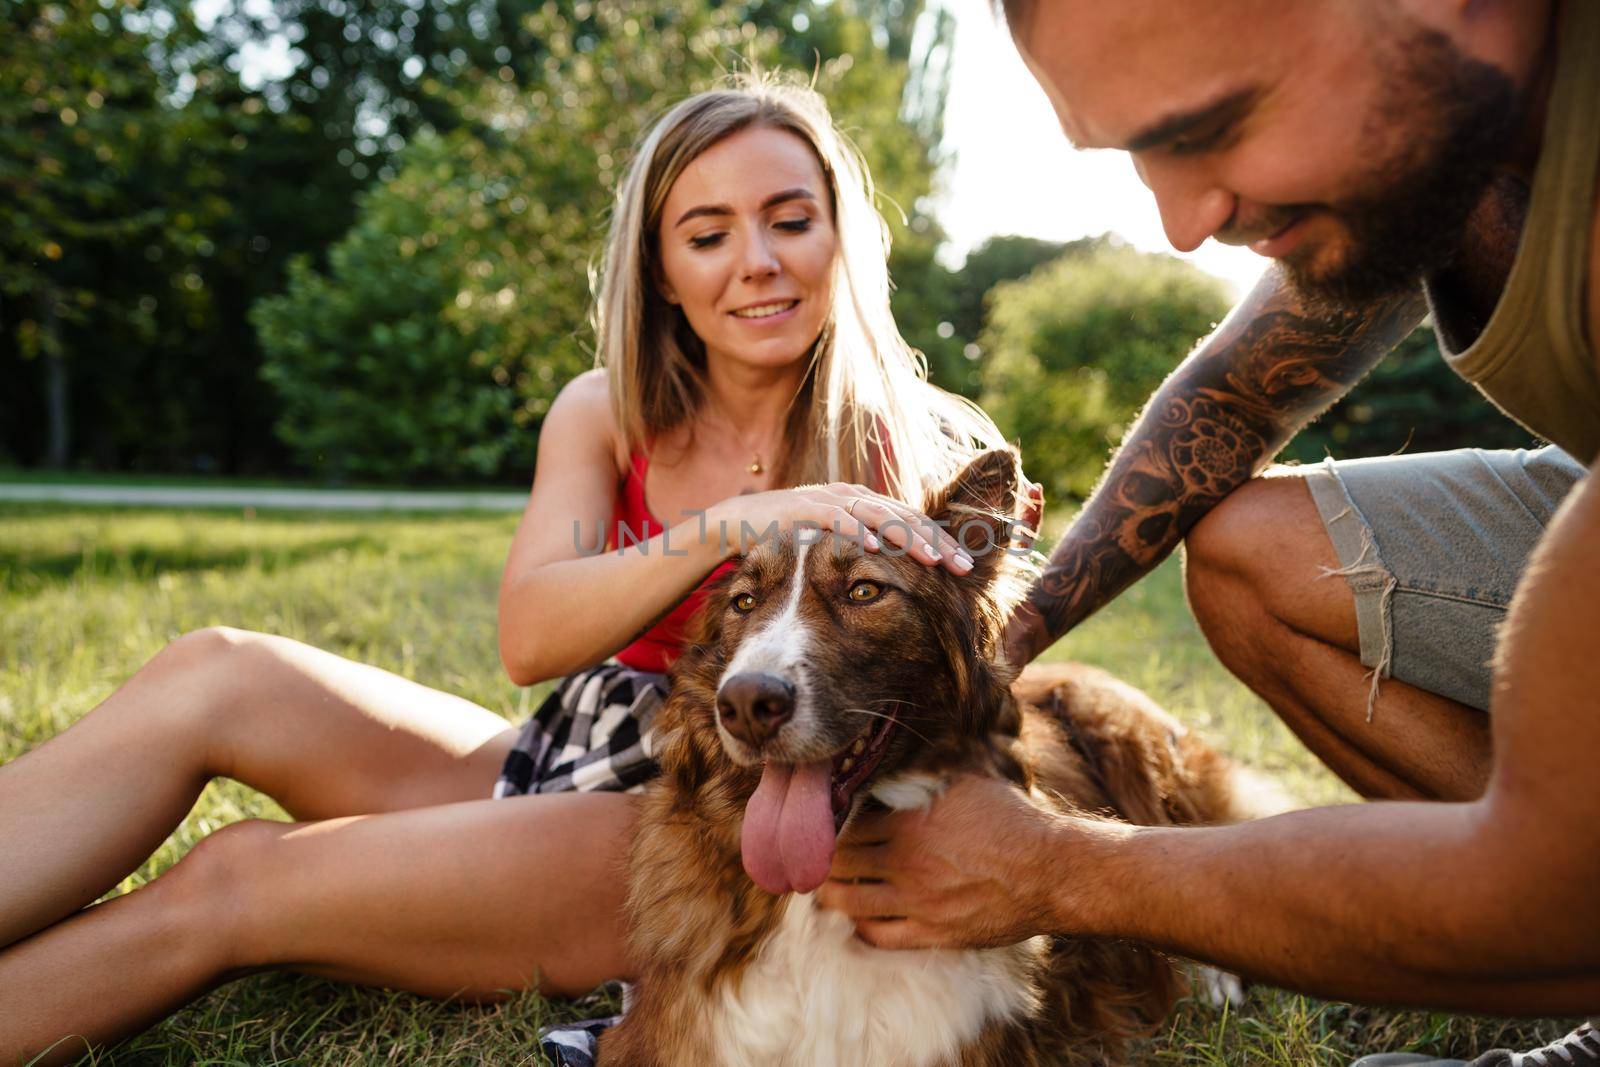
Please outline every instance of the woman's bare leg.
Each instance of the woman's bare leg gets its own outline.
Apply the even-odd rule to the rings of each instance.
[[[486,797],[515,734],[506,721],[469,702],[287,639],[216,627],[185,636],[166,648],[89,715],[44,744],[0,768],[0,946],[8,945],[86,906],[138,867],[187,814],[205,783],[217,775],[235,778],[270,795],[297,818],[319,819]]]
[[[71,1036],[46,1063],[67,1062],[85,1052],[85,1041],[98,1045],[136,1032],[225,979],[260,969],[284,968],[433,995],[485,999],[536,985],[547,992],[572,993],[628,973],[622,949],[623,864],[635,817],[633,800],[619,794],[567,794],[473,802],[311,823],[246,822],[210,835],[167,874],[138,890],[87,910],[0,953],[0,1065],[10,1067]]]

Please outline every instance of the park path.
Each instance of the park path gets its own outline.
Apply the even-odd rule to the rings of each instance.
[[[525,492],[468,491],[338,490],[269,488],[265,487],[212,488],[98,485],[0,484],[0,506],[7,502],[45,502],[84,505],[137,506],[185,508],[239,508],[348,511],[520,511],[528,500]]]

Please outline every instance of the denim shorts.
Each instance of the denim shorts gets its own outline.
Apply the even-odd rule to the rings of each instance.
[[[1498,631],[1530,554],[1565,496],[1586,472],[1580,463],[1556,447],[1493,451],[1476,449],[1323,463],[1302,472],[1355,599],[1362,664],[1375,672],[1374,679],[1392,677],[1484,711],[1489,707],[1491,667]]]

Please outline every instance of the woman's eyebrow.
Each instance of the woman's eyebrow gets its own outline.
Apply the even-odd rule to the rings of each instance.
[[[1136,153],[1150,150],[1180,137],[1194,130],[1235,117],[1248,108],[1259,94],[1259,88],[1253,86],[1232,91],[1219,98],[1195,108],[1163,117],[1130,138],[1124,147],[1126,151]]]
[[[684,212],[673,225],[677,227],[694,218],[709,216],[724,216],[734,214],[734,209],[728,204],[710,204],[693,207]],[[759,209],[764,210],[781,203],[801,199],[813,201],[817,199],[812,191],[804,187],[795,187],[772,194],[762,201]]]

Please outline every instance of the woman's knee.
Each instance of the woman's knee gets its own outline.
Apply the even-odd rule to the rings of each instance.
[[[258,635],[246,630],[224,625],[213,625],[188,632],[170,642],[161,654],[166,656],[177,657],[185,663],[194,664],[205,662],[218,655],[239,647]]]
[[[150,667],[163,672],[176,672],[189,674],[213,670],[239,658],[242,653],[266,639],[267,635],[223,625],[215,625],[188,632],[168,643],[151,661]]]
[[[189,738],[201,746],[210,775],[228,775],[228,754],[236,747],[229,734],[239,726],[238,713],[252,704],[251,698],[296,669],[292,657],[286,656],[281,646],[293,644],[288,639],[226,626],[212,626],[184,634],[165,647],[149,665],[167,683],[174,700],[162,705],[175,715]]]
[[[193,761],[204,762],[210,748],[211,716],[238,684],[240,656],[260,635],[220,625],[184,633],[161,649],[96,712],[96,717],[135,714],[139,720],[135,727],[145,736],[159,735],[171,744],[174,759],[189,751]]]
[[[188,632],[173,640],[154,656],[142,673],[151,673],[170,683],[177,682],[181,687],[175,691],[186,695],[211,696],[213,691],[237,684],[244,660],[252,655],[252,650],[266,640],[266,635],[226,626],[212,626]]]
[[[170,869],[141,890],[158,895],[165,921],[193,955],[203,957],[209,969],[219,976],[246,972],[260,963],[250,945],[251,918],[260,904],[257,892],[271,868],[273,854],[279,841],[295,824],[254,818],[225,826],[201,839]]]

